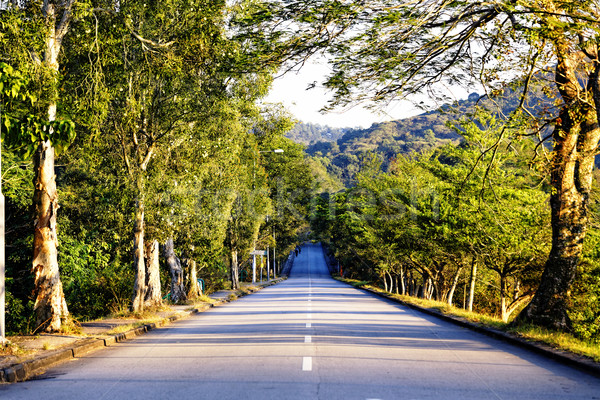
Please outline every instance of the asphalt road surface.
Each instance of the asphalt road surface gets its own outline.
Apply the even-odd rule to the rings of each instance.
[[[217,399],[222,400],[365,399],[600,399],[600,379],[591,376],[529,352],[416,312],[334,281],[328,276],[320,245],[307,245],[302,250],[287,281],[254,294],[127,342],[119,344],[59,366],[34,381],[0,386],[0,399],[85,399]]]

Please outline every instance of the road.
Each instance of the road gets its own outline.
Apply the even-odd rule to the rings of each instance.
[[[264,400],[315,399],[387,399],[600,399],[600,380],[532,353],[419,313],[337,282],[328,277],[320,245],[308,245],[303,248],[287,281],[183,321],[59,366],[34,381],[0,386],[0,399],[86,399],[220,399]]]

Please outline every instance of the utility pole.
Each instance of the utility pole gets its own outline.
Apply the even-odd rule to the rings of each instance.
[[[256,283],[256,254],[253,254],[252,273],[252,282],[253,284]]]
[[[1,143],[0,145],[0,345],[6,344],[5,329],[5,255],[5,199],[2,190],[2,184],[1,153]],[[1,107],[0,109],[0,122],[1,120]],[[1,126],[2,124],[0,123],[0,134],[1,136]]]
[[[277,278],[277,274],[276,259],[276,243],[275,230],[275,226],[273,223],[273,240],[274,244],[273,249],[273,277],[274,279]]]
[[[269,247],[267,247],[266,254],[266,260],[267,278],[267,282],[270,281],[270,251]]]

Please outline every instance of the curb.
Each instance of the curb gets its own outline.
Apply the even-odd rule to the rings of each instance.
[[[590,358],[563,350],[557,349],[541,342],[529,341],[521,337],[502,331],[477,324],[458,317],[451,316],[434,309],[424,308],[395,298],[390,294],[377,291],[372,289],[359,287],[358,289],[378,296],[400,304],[414,310],[443,320],[459,326],[505,342],[544,356],[575,368],[581,371],[600,378],[600,363],[596,362]]]
[[[57,350],[29,360],[11,365],[0,370],[0,384],[5,383],[12,383],[25,381],[44,372],[48,368],[56,364],[80,357],[84,355],[134,338],[156,329],[170,324],[176,321],[185,319],[190,316],[207,311],[212,308],[234,301],[230,299],[220,299],[213,303],[205,303],[188,311],[175,314],[158,322],[144,325],[130,330],[126,332],[110,336],[106,338],[87,338],[76,341],[72,346]],[[281,277],[271,281],[259,284],[257,289],[251,289],[248,293],[242,292],[236,294],[236,298],[240,298],[258,291],[266,287],[274,285],[286,279]]]

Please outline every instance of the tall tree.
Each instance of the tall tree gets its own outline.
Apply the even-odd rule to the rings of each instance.
[[[5,19],[2,52],[6,60],[36,79],[36,97],[40,99],[35,114],[31,113],[26,124],[22,124],[21,135],[28,136],[29,143],[22,141],[20,147],[29,156],[32,143],[37,147],[33,156],[35,173],[33,203],[34,213],[33,270],[35,277],[35,297],[36,329],[51,331],[59,330],[63,319],[69,316],[60,278],[57,251],[57,211],[59,207],[54,168],[55,153],[68,145],[73,137],[73,127],[62,123],[58,120],[59,86],[59,59],[64,41],[70,30],[76,0],[45,1],[40,4],[35,2],[10,2],[1,12]],[[13,139],[17,137],[17,130],[13,130]]]
[[[162,161],[175,153],[176,147],[196,145],[198,153],[206,143],[201,140],[202,125],[208,121],[219,99],[227,97],[227,75],[223,72],[231,56],[224,30],[225,2],[195,1],[142,2],[133,0],[119,2],[117,7],[111,4],[95,9],[98,19],[82,22],[95,36],[90,42],[87,60],[79,60],[87,66],[80,73],[85,74],[84,89],[93,94],[88,98],[91,105],[103,119],[91,122],[105,125],[99,130],[109,134],[104,137],[120,149],[122,164],[127,172],[134,194],[133,255],[136,277],[131,309],[138,312],[143,306],[145,272],[144,257],[144,242],[149,194],[156,185],[152,180],[166,181],[174,177],[175,182],[181,174]],[[214,136],[215,146],[226,146],[228,138]],[[156,167],[157,162],[168,167],[162,171]]]
[[[230,277],[232,288],[237,289],[239,284],[238,258],[244,259],[249,256],[251,251],[256,248],[260,227],[265,222],[266,216],[273,210],[266,181],[267,177],[265,171],[258,162],[260,155],[252,137],[249,142],[255,145],[245,149],[238,162],[239,171],[234,182],[233,191],[235,195],[230,214],[227,229],[226,244],[230,254]]]
[[[325,84],[335,92],[333,105],[342,105],[361,100],[388,101],[412,95],[429,94],[446,101],[444,87],[459,85],[482,85],[488,94],[496,94],[508,85],[516,83],[523,88],[520,101],[512,117],[530,117],[528,132],[545,140],[543,127],[548,122],[553,125],[553,142],[551,177],[553,188],[551,199],[552,223],[552,246],[539,287],[533,300],[521,314],[519,319],[566,330],[570,325],[567,308],[570,287],[576,270],[588,224],[588,209],[595,152],[600,136],[597,117],[600,113],[600,65],[597,42],[600,37],[600,6],[597,1],[522,0],[474,1],[421,0],[406,2],[369,0],[361,2],[315,1],[307,5],[299,1],[273,2],[257,7],[255,15],[267,25],[253,31],[253,37],[260,37],[259,49],[268,48],[275,57],[296,59],[320,48],[328,48],[333,58],[333,73]],[[539,116],[529,104],[529,89],[533,80],[545,80],[549,95],[555,87],[560,97],[556,103],[558,113]],[[295,22],[270,24],[273,15]],[[494,154],[498,147],[496,143],[489,149]],[[555,79],[548,76],[551,69]]]
[[[257,118],[253,129],[260,151],[259,165],[264,168],[268,178],[266,182],[269,188],[269,195],[274,206],[273,214],[269,215],[264,236],[267,246],[276,246],[279,254],[283,257],[302,240],[302,235],[307,232],[309,208],[315,188],[315,176],[308,163],[302,146],[283,136],[293,127],[293,121],[289,115],[278,107],[269,107],[262,110],[261,115]],[[277,238],[275,242],[266,240],[273,235]]]

